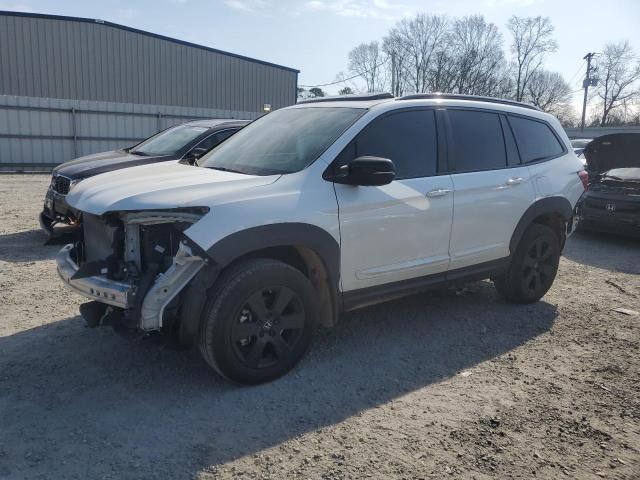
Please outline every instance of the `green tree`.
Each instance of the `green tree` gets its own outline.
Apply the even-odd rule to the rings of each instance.
[[[353,90],[348,86],[347,86],[337,92],[341,95],[349,95],[354,94]]]
[[[312,97],[312,98],[323,97],[325,96],[325,92],[320,88],[318,87],[314,87],[309,89],[309,92]]]

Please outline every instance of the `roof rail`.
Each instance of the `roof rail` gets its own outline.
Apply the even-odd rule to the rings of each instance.
[[[424,93],[420,94],[413,94],[404,96],[397,99],[398,100],[429,99],[443,99],[464,100],[477,101],[500,104],[517,106],[534,110],[542,111],[540,108],[532,104],[505,99],[483,96],[446,93]]]
[[[318,103],[322,102],[345,101],[362,101],[373,100],[392,99],[395,97],[390,93],[384,92],[381,93],[354,94],[312,98],[298,101],[297,104]]]

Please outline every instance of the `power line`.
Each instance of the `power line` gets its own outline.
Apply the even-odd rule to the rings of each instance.
[[[585,59],[583,59],[575,73],[573,75],[568,82],[569,84],[573,84],[572,83],[576,77],[580,72],[582,69]],[[579,89],[582,90],[582,89],[583,88]]]
[[[352,76],[347,78],[342,79],[329,83],[322,84],[316,85],[299,85],[299,87],[312,88],[329,86],[345,82],[361,76],[372,71],[373,70],[387,63],[389,59],[388,58],[366,71]]]

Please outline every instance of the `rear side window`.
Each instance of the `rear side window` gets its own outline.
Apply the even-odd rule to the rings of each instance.
[[[499,115],[493,113],[465,110],[447,110],[452,132],[455,163],[455,171],[460,172],[497,169],[506,167],[507,161],[504,138]]]
[[[524,163],[531,163],[560,155],[564,153],[564,149],[548,125],[542,122],[528,119],[521,117],[509,116],[509,120],[517,143],[521,158]]]
[[[393,161],[396,169],[396,180],[432,176],[436,174],[437,156],[437,140],[435,114],[432,110],[414,110],[394,113],[373,120],[349,145],[342,153],[338,160],[339,164],[344,164],[353,159],[362,156],[375,156],[389,159]]]
[[[208,150],[210,150],[235,133],[238,129],[230,129],[228,130],[224,130],[217,133],[213,134],[198,144],[196,148],[202,148]]]

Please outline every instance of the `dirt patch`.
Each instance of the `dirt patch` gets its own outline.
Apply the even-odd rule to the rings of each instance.
[[[214,375],[195,352],[181,351],[157,337],[121,337],[109,329],[86,329],[77,312],[82,299],[64,288],[56,276],[53,258],[60,246],[45,246],[36,221],[48,180],[44,175],[0,175],[0,478],[114,478],[316,478],[320,479],[375,478],[640,478],[640,317],[611,311],[617,307],[640,311],[640,243],[608,236],[579,234],[569,240],[555,285],[543,301],[525,307],[503,303],[489,282],[479,282],[462,291],[433,292],[346,314],[337,329],[319,332],[310,353],[292,373],[271,384],[249,388],[231,386]]]

